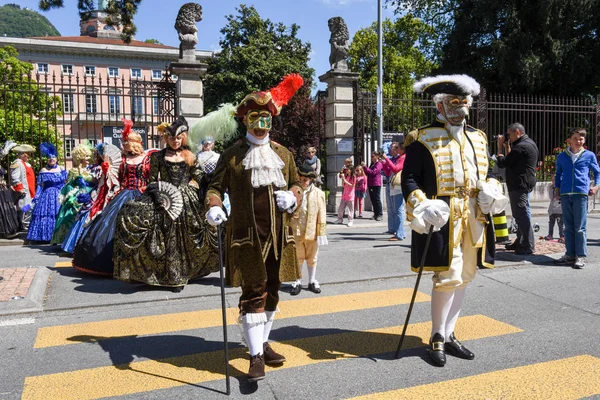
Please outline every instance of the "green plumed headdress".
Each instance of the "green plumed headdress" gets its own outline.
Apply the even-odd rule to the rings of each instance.
[[[201,150],[202,146],[202,141],[206,138],[210,136],[216,141],[223,141],[235,136],[238,126],[237,122],[235,118],[236,108],[233,104],[226,103],[219,106],[218,110],[208,113],[192,126],[189,132],[188,139],[188,145],[192,151],[197,152]]]

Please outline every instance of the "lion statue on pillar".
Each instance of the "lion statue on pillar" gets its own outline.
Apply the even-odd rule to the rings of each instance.
[[[197,30],[196,23],[202,21],[202,6],[196,3],[185,3],[179,10],[174,27],[178,33],[180,42],[179,51],[179,59],[189,58],[195,60],[195,47],[198,42]]]
[[[330,38],[331,52],[329,57],[329,61],[332,70],[341,71],[348,71],[347,58],[349,47],[349,32],[345,21],[340,17],[333,17],[328,20],[328,24],[331,34]]]

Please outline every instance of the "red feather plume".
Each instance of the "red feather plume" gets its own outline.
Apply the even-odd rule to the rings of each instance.
[[[272,97],[273,101],[279,109],[280,108],[285,105],[287,105],[290,100],[298,90],[302,86],[304,82],[302,77],[298,74],[290,74],[283,77],[282,82],[275,87],[270,90]]]
[[[123,124],[124,122],[124,127],[122,133],[122,141],[128,142],[128,137],[131,131],[132,125],[133,127],[133,122],[132,120],[128,120],[124,118],[122,118]]]

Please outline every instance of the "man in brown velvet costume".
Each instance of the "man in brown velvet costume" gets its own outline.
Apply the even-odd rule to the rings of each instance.
[[[211,225],[216,226],[227,220],[225,247],[227,251],[227,284],[243,287],[239,305],[244,332],[251,358],[248,379],[253,382],[265,378],[264,364],[282,364],[286,359],[270,347],[268,341],[279,299],[278,292],[282,281],[294,281],[299,278],[294,237],[290,224],[292,213],[297,209],[302,197],[298,174],[292,153],[285,147],[268,139],[273,116],[277,116],[303,82],[299,75],[289,75],[275,88],[269,91],[252,93],[244,98],[237,109],[237,116],[242,119],[247,128],[247,135],[223,152],[219,160],[206,196],[207,218]],[[222,198],[227,191],[231,205],[231,213],[227,218],[222,206]]]

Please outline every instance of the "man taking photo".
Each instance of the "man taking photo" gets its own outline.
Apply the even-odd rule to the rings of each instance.
[[[507,130],[507,134],[498,136],[497,166],[501,168],[506,168],[506,180],[512,213],[513,217],[518,225],[516,242],[506,245],[506,250],[514,250],[516,254],[528,255],[535,251],[535,245],[530,213],[529,194],[533,189],[536,183],[536,170],[538,158],[538,149],[536,144],[525,132],[524,126],[518,122],[510,125]]]

